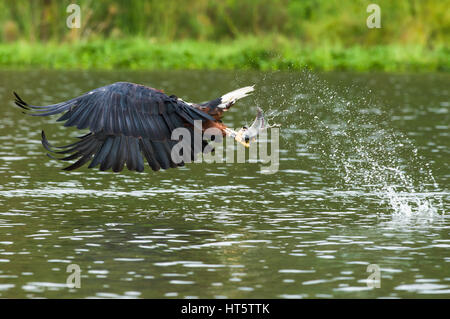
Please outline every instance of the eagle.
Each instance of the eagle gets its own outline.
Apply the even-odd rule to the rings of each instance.
[[[202,131],[213,127],[218,129],[225,136],[230,136],[248,147],[249,139],[254,138],[246,133],[252,131],[244,128],[237,132],[225,126],[221,120],[223,115],[236,101],[245,97],[254,91],[254,86],[247,86],[233,91],[213,100],[199,104],[186,102],[174,95],[168,96],[161,90],[138,84],[127,82],[118,82],[95,89],[80,96],[63,102],[46,106],[38,106],[27,104],[15,91],[15,104],[26,111],[22,112],[34,116],[48,116],[63,113],[56,121],[64,122],[65,127],[73,126],[80,130],[89,129],[88,133],[80,136],[76,142],[63,146],[52,146],[42,130],[42,144],[51,158],[66,161],[76,161],[63,169],[69,171],[79,168],[90,161],[88,168],[98,167],[102,171],[110,170],[120,172],[126,167],[131,171],[143,172],[144,168],[144,157],[152,171],[183,166],[185,161],[175,163],[171,156],[172,147],[180,141],[171,139],[173,131],[178,128],[185,128],[193,132],[195,121],[200,121]],[[208,145],[207,141],[202,141],[201,152]],[[191,147],[191,159],[195,158],[195,148]]]

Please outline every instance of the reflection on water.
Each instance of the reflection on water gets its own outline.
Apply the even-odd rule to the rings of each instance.
[[[450,293],[449,251],[450,245],[448,212],[449,105],[448,74],[403,75],[349,74],[187,72],[150,73],[146,72],[81,72],[3,71],[0,77],[0,144],[0,203],[0,297],[214,298],[445,297]],[[142,83],[176,94],[187,101],[203,101],[244,85],[256,83],[259,92],[230,110],[224,124],[238,128],[253,119],[256,105],[262,106],[273,123],[281,123],[280,171],[272,175],[260,174],[260,164],[192,164],[180,169],[154,172],[116,174],[85,169],[70,173],[60,170],[63,165],[46,157],[40,142],[40,130],[44,128],[53,142],[63,144],[80,133],[53,123],[55,119],[40,119],[23,116],[13,105],[11,93],[14,89],[36,105],[54,103],[118,80]],[[66,283],[70,263],[81,267],[81,288],[67,288]],[[375,263],[381,268],[381,288],[369,288],[367,267]]]

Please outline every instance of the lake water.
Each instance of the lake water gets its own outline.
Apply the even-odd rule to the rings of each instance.
[[[450,74],[396,74],[211,72],[110,72],[0,71],[0,298],[84,298],[88,297],[169,298],[448,298],[450,294],[450,221],[447,214],[449,206],[449,144]],[[224,163],[189,164],[185,168],[154,172],[146,168],[144,173],[125,172],[118,174],[83,168],[73,172],[60,171],[64,164],[46,157],[40,142],[40,131],[44,128],[50,141],[57,145],[69,144],[81,132],[63,127],[52,118],[36,118],[23,115],[13,104],[13,89],[31,104],[44,105],[66,100],[93,89],[117,81],[130,81],[163,89],[188,101],[205,101],[242,86],[256,84],[256,94],[237,103],[224,119],[225,124],[236,129],[253,120],[258,105],[265,110],[270,122],[281,124],[279,170],[274,174],[260,174],[261,163],[230,164]],[[80,288],[67,288],[68,265],[77,264],[81,271]],[[372,281],[378,270],[380,275],[379,288]]]

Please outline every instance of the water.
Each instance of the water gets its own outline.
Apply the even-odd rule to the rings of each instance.
[[[1,71],[0,76],[0,173],[0,297],[32,297],[214,298],[448,298],[450,293],[449,189],[449,74],[388,74],[212,72],[95,72]],[[236,129],[253,120],[257,104],[265,110],[271,123],[282,124],[279,172],[272,175],[260,174],[260,164],[192,164],[181,169],[153,172],[116,174],[85,169],[69,173],[60,170],[64,165],[48,158],[40,144],[40,130],[45,129],[50,141],[60,145],[71,141],[79,132],[54,123],[55,118],[35,118],[24,116],[12,103],[13,89],[33,104],[48,104],[63,100],[116,81],[131,81],[161,88],[188,101],[205,101],[237,87],[256,83],[257,93],[236,105],[225,117],[224,123]],[[81,288],[67,288],[67,266],[77,263],[81,270]],[[378,265],[381,272],[381,288],[367,287],[370,264]]]

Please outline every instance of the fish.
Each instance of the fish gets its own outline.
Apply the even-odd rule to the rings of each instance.
[[[268,125],[265,119],[263,110],[259,107],[257,107],[257,114],[255,119],[250,127],[243,126],[239,131],[235,131],[229,128],[225,130],[226,135],[235,139],[239,143],[248,148],[252,142],[256,141],[258,135],[263,131],[269,128],[281,126],[277,124],[273,125]]]

